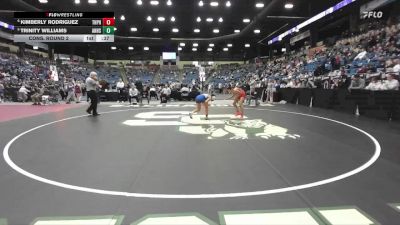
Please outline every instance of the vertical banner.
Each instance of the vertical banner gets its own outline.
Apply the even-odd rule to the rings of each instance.
[[[57,71],[57,67],[54,65],[50,65],[50,79],[55,81],[59,81],[58,73]]]
[[[200,65],[199,70],[199,77],[201,82],[204,82],[206,80],[205,67],[201,67]]]

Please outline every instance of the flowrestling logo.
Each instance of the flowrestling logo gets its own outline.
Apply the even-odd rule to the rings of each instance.
[[[136,120],[127,120],[123,122],[124,125],[136,127],[163,126],[174,126],[178,127],[178,131],[187,134],[198,135],[202,135],[209,139],[254,139],[258,138],[267,139],[296,139],[300,138],[300,135],[289,132],[287,128],[264,122],[262,119],[250,119],[246,117],[242,120],[230,114],[221,114],[209,115],[209,120],[205,120],[205,116],[195,115],[192,120],[188,115],[188,111],[159,111],[154,112],[148,112],[140,113],[135,115]]]
[[[383,17],[383,12],[381,11],[366,11],[362,13],[362,18],[365,19],[373,18],[375,19],[379,19]]]

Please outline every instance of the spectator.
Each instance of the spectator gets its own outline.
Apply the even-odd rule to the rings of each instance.
[[[123,102],[125,99],[125,83],[121,80],[123,79],[119,79],[119,80],[116,86],[117,87],[118,95],[118,102]]]
[[[393,72],[398,75],[400,75],[400,59],[395,60],[397,61],[397,62],[393,68]]]
[[[349,91],[353,89],[364,89],[365,87],[365,80],[360,78],[360,75],[356,74],[357,75],[354,75],[350,85],[348,88]]]
[[[75,94],[75,84],[73,80],[71,79],[70,79],[67,85],[67,93],[66,104],[70,104],[72,100],[73,101],[76,101]]]
[[[44,93],[44,87],[43,86],[35,88],[35,93],[31,96],[32,102],[33,100],[33,105],[41,105],[42,99],[42,97]]]
[[[132,99],[135,99],[136,101],[135,105],[136,104],[140,103],[139,102],[139,91],[135,86],[131,86],[131,88],[129,90],[129,103],[132,104]]]
[[[28,98],[28,93],[30,93],[30,91],[24,86],[26,85],[22,85],[18,92],[18,99],[22,101],[23,102],[25,102]]]
[[[0,82],[0,103],[4,102],[4,90],[5,90],[4,86],[2,82]]]
[[[396,79],[395,78],[394,74],[390,74],[392,73],[388,74],[387,75],[387,80],[382,84],[382,88],[380,89],[385,90],[399,90],[399,81]]]
[[[213,93],[214,87],[214,85],[211,81],[208,85],[208,93],[211,94]],[[189,90],[186,91],[189,92]],[[182,93],[182,90],[181,91]]]
[[[189,93],[190,90],[186,85],[182,87],[180,91],[183,93],[184,92],[185,92]]]
[[[274,93],[276,90],[275,85],[276,81],[274,80],[268,80],[266,91],[266,102],[273,102],[273,97]]]
[[[166,85],[162,88],[161,93],[161,97],[166,98],[168,100],[171,94],[171,90],[168,85]]]
[[[80,103],[82,94],[82,90],[80,84],[80,82],[77,82],[75,85],[74,90],[76,99],[76,103]]]
[[[158,100],[157,90],[155,86],[153,85],[150,89],[150,97],[149,97],[151,101],[152,96],[153,97],[157,98],[155,99]]]
[[[379,81],[377,76],[375,76],[371,78],[371,81],[365,89],[367,90],[376,91],[380,90],[382,89],[382,85],[380,81]]]

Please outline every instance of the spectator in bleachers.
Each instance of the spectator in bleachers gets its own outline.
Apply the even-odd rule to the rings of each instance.
[[[396,78],[395,80],[395,75],[392,73],[390,73],[386,75],[387,80],[382,84],[381,89],[384,90],[399,90],[399,82]]]
[[[360,77],[361,76],[357,74],[355,75],[354,75],[352,80],[350,86],[348,87],[349,91],[355,89],[364,89],[365,87],[365,80]]]
[[[370,82],[365,89],[368,90],[375,91],[382,90],[382,85],[377,76],[373,76],[375,77],[372,77]]]
[[[396,75],[400,75],[400,59],[397,59],[394,66],[393,67],[393,73],[398,74]]]

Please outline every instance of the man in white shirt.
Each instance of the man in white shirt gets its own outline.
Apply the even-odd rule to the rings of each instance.
[[[382,90],[399,90],[399,81],[396,79],[395,78],[394,74],[388,74],[386,75],[387,79],[382,85]]]
[[[374,91],[381,90],[382,86],[381,82],[380,82],[376,76],[374,77],[372,77],[371,81],[365,89],[368,90]]]
[[[211,94],[212,94],[213,90],[214,90],[214,86],[212,82],[211,81],[208,85],[208,93]]]
[[[367,52],[365,51],[363,51],[359,53],[354,59],[355,60],[361,60],[365,58],[367,54]]]
[[[160,97],[161,99],[161,103],[166,103],[166,100],[167,102],[171,93],[171,90],[168,85],[166,85],[162,88]]]
[[[118,81],[116,86],[119,94],[118,98],[118,102],[119,102],[122,101],[120,102],[124,101],[125,98],[124,97],[125,94],[124,93],[125,83],[121,80],[123,79],[119,79],[119,81]]]
[[[393,72],[399,75],[400,73],[400,61],[399,63],[400,60],[396,61],[398,62],[393,68]]]
[[[168,86],[166,86],[166,95],[169,97],[171,94],[171,88]]]
[[[187,100],[189,95],[190,90],[186,85],[182,87],[180,91],[181,93],[181,100]]]
[[[27,89],[26,88],[24,85],[22,85],[18,92],[19,98],[23,101],[21,102],[25,102],[28,98],[28,93],[31,92]]]
[[[97,111],[98,98],[96,90],[98,87],[102,87],[99,84],[96,71],[95,73],[93,70],[90,74],[90,75],[86,80],[85,85],[86,83],[87,94],[90,101],[91,102],[89,108],[85,111],[89,114],[92,114],[93,112],[93,116],[96,116],[100,115]]]
[[[219,83],[218,85],[219,93],[222,94],[223,92],[223,87],[222,83]]]
[[[132,99],[135,99],[136,101],[136,105],[139,101],[139,90],[134,86],[132,86],[129,90],[129,103],[132,104]]]
[[[152,97],[155,97],[157,101],[158,99],[157,90],[155,86],[153,85],[150,89],[150,101]]]
[[[286,83],[286,88],[294,88],[295,86],[295,85],[292,79],[291,78],[287,84]]]
[[[116,87],[117,85],[117,89],[123,89],[125,86],[125,84],[122,80],[121,78],[117,83]]]
[[[188,87],[187,86],[183,86],[181,89],[181,92],[189,92],[190,91]]]

